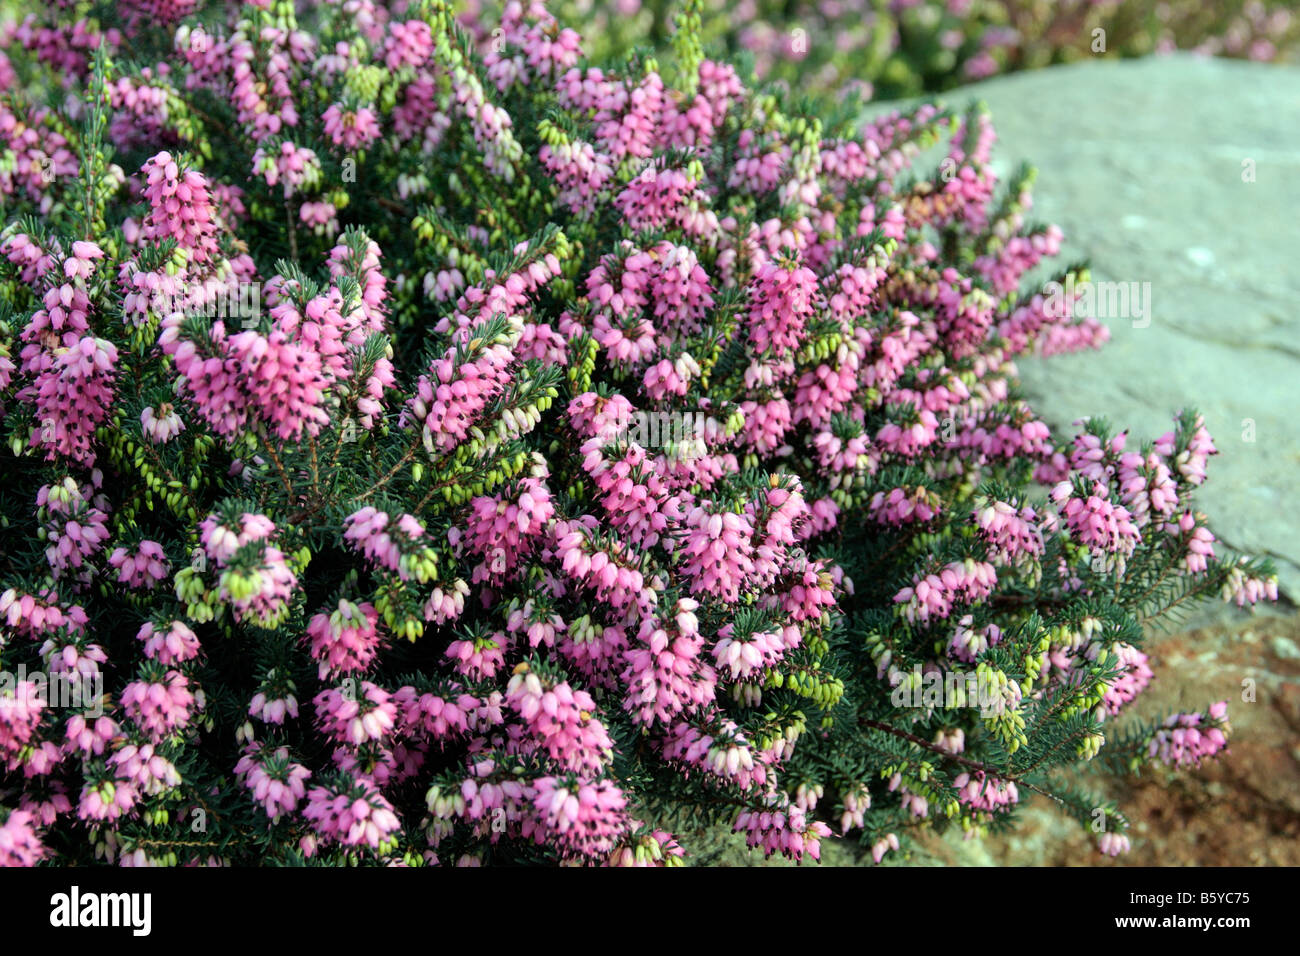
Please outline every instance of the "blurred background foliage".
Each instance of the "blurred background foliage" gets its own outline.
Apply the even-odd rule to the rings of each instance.
[[[1298,0],[549,0],[548,5],[562,23],[579,29],[592,60],[620,63],[637,48],[669,58],[674,21],[684,8],[697,10],[708,51],[750,63],[757,78],[781,81],[800,92],[840,96],[852,89],[866,99],[887,100],[939,92],[991,76],[1095,57],[1134,57],[1176,50],[1270,62],[1296,62],[1300,57],[1300,16],[1293,11]],[[27,21],[27,35],[53,21],[57,7],[73,7],[92,24],[116,20],[113,0],[0,0],[0,46],[12,42],[15,26]],[[452,0],[461,9],[461,19],[486,50],[503,0]],[[242,4],[233,0],[183,0],[205,20],[220,19],[223,4],[232,13]]]
[[[1300,47],[1300,18],[1292,13],[1294,3],[1275,0],[738,0],[698,0],[706,40],[733,57],[749,54],[757,76],[781,80],[804,91],[826,93],[855,88],[880,100],[940,91],[997,74],[1035,68],[1096,56],[1129,57],[1179,50],[1264,61],[1295,61]],[[665,50],[681,0],[552,0],[549,6],[564,23],[579,24],[591,55],[617,61],[636,45]],[[481,8],[487,14],[495,3],[463,0],[465,23],[475,25]],[[490,43],[490,36],[479,30],[480,41]]]

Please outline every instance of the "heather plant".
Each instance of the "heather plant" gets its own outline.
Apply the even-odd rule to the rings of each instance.
[[[919,832],[1011,827],[1026,802],[1046,799],[1093,832],[1103,854],[1128,849],[1127,818],[1104,794],[1106,775],[1194,765],[1227,745],[1226,704],[1144,721],[1127,712],[1151,679],[1143,625],[1209,594],[1248,604],[1277,592],[1268,564],[1221,553],[1193,499],[1215,449],[1199,415],[1184,409],[1168,433],[1144,443],[1095,419],[1057,440],[1018,393],[1015,359],[1099,346],[1106,328],[1021,281],[1061,248],[1060,230],[1029,223],[1031,169],[999,186],[989,164],[994,128],[978,108],[957,116],[928,104],[860,127],[851,104],[826,114],[704,56],[688,10],[664,65],[642,54],[599,68],[540,3],[507,5],[484,57],[440,0],[206,6],[131,1],[112,8],[64,4],[47,39],[6,49],[0,237],[0,864],[683,863],[696,822],[730,826],[762,853],[816,859],[825,838],[851,839],[879,862]],[[945,141],[949,155],[936,171],[913,168],[919,150]]]

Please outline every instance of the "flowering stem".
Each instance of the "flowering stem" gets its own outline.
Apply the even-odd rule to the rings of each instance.
[[[951,753],[917,736],[882,722],[868,719],[860,721],[861,726],[873,728],[908,741],[930,752],[970,769],[982,772],[987,776],[993,776],[1010,783],[1014,783],[1053,800],[1063,805],[1065,800],[1026,781],[1023,775],[1012,776],[995,767]]]
[[[378,205],[406,218],[411,218],[411,212],[403,205],[381,196],[373,197]]]
[[[1161,584],[1165,581],[1175,562],[1171,560],[1164,568],[1159,576],[1153,584],[1145,590],[1135,603],[1136,607],[1140,608],[1144,605],[1147,598],[1159,588]]]
[[[298,247],[296,237],[296,229],[288,199],[286,197],[285,206],[286,220],[291,259],[295,261],[298,259]]]
[[[1191,588],[1170,604],[1150,615],[1144,615],[1139,618],[1139,624],[1144,625],[1150,621],[1160,618],[1181,604],[1189,598],[1200,596],[1200,588]]]
[[[319,471],[318,467],[317,444],[315,436],[309,434],[308,441],[310,452],[310,463],[312,492],[313,498],[318,500],[320,496]]]
[[[1051,748],[1021,772],[1022,775],[1027,775],[1055,754],[1060,751],[1062,747],[1075,741],[1087,735],[1076,733],[1068,736]]]
[[[265,436],[259,433],[259,441],[262,446],[275,466],[286,492],[286,494],[291,500],[294,496],[294,489],[287,473],[283,465],[270,442],[267,441]]]
[[[410,446],[399,460],[380,478],[371,487],[368,491],[373,493],[378,491],[385,487],[402,468],[413,459],[418,444],[418,440]]]

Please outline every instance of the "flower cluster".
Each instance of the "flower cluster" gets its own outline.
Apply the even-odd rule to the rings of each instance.
[[[1226,700],[1212,705],[1205,714],[1196,713],[1171,715],[1165,722],[1163,727],[1153,735],[1149,745],[1149,755],[1166,764],[1177,767],[1198,766],[1203,759],[1215,755],[1226,747],[1226,734],[1229,729]]]

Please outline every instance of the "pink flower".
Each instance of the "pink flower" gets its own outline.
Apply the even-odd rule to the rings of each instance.
[[[596,856],[609,853],[629,824],[625,813],[626,797],[616,785],[607,780],[585,782],[549,776],[534,780],[535,794],[533,803],[538,819],[537,825],[525,828],[525,836],[530,835],[539,843],[557,840],[562,853],[584,856]]]
[[[65,749],[78,751],[85,756],[102,754],[108,744],[119,736],[120,730],[116,723],[106,715],[91,719],[79,714],[70,717],[65,731],[67,740]]]
[[[872,846],[871,853],[873,862],[879,864],[886,853],[892,850],[897,851],[900,845],[898,838],[896,834],[890,833],[880,839]]]
[[[597,153],[590,143],[580,141],[570,142],[566,141],[542,146],[538,159],[553,177],[560,191],[558,197],[574,214],[591,216],[607,183],[613,178],[613,168],[609,157]]]
[[[372,850],[382,851],[391,841],[400,828],[400,822],[391,805],[372,784],[362,778],[357,778],[346,788],[322,786],[313,787],[306,795],[308,803],[301,813],[310,822],[322,840],[350,847],[364,846]]]
[[[278,694],[273,691],[259,690],[250,701],[247,713],[267,724],[282,725],[287,717],[296,719],[298,715],[298,702],[292,691],[282,691]],[[274,686],[275,682],[269,677],[265,684]]]
[[[196,703],[187,679],[178,671],[168,670],[153,679],[133,681],[126,686],[120,698],[123,710],[155,743],[188,725]]]
[[[305,225],[316,235],[331,237],[335,236],[339,231],[338,210],[332,202],[326,201],[309,201],[302,204],[299,210],[299,219]]]
[[[1123,643],[1118,643],[1113,646],[1112,651],[1121,667],[1120,677],[1113,683],[1103,699],[1103,703],[1109,713],[1114,715],[1144,690],[1154,676],[1148,664],[1148,656],[1130,645]],[[1094,659],[1099,645],[1092,645],[1089,649],[1089,658]]]
[[[0,756],[6,768],[11,770],[19,766],[21,753],[32,742],[45,705],[36,685],[30,681],[19,681],[10,692],[0,692]]]
[[[200,654],[201,648],[197,636],[183,621],[173,620],[164,627],[156,626],[154,622],[146,622],[137,633],[137,639],[144,642],[143,652],[146,657],[168,666],[194,659]]]
[[[474,569],[472,583],[488,581],[498,584],[513,577],[517,566],[529,560],[555,513],[549,490],[544,482],[545,468],[537,468],[533,475],[521,481],[511,495],[479,496],[472,499],[463,534],[459,540],[464,548],[483,559]]]
[[[264,179],[269,186],[281,185],[284,198],[288,199],[300,193],[314,189],[320,181],[322,173],[319,159],[314,150],[286,141],[281,142],[278,150],[268,151],[266,147],[259,147],[253,157],[253,171]]]
[[[1231,729],[1227,720],[1227,702],[1220,701],[1210,707],[1206,713],[1175,714],[1165,719],[1164,726],[1153,734],[1148,746],[1148,755],[1170,766],[1182,768],[1198,766],[1204,758],[1213,756],[1227,748],[1227,734]]]
[[[1014,783],[986,777],[984,771],[976,771],[972,773],[962,773],[953,779],[953,785],[958,791],[958,802],[969,805],[977,810],[995,812],[1018,802],[1019,798],[1018,789]]]
[[[91,496],[91,489],[79,487],[71,478],[65,478],[61,484],[43,486],[37,495],[38,515],[43,521],[47,546],[45,550],[46,559],[56,578],[70,576],[85,580],[89,577],[82,570],[88,559],[99,552],[108,537],[107,514],[91,502],[104,500]]]
[[[566,681],[547,687],[536,673],[517,668],[507,687],[505,700],[524,721],[548,756],[566,769],[575,772],[595,774],[612,759],[613,745],[603,725],[593,716],[597,705],[586,691],[574,691]]]
[[[157,444],[164,444],[184,431],[184,424],[180,417],[169,403],[162,403],[157,410],[150,406],[146,406],[141,413],[141,424],[144,435],[151,441]]]
[[[96,456],[91,446],[95,428],[106,418],[114,397],[113,384],[116,377],[117,349],[111,342],[88,335],[81,337],[70,334],[64,336],[62,346],[51,353],[50,364],[37,372],[34,407],[41,427],[33,434],[32,445],[46,447],[51,459],[56,454],[64,455],[83,465],[93,464]]]
[[[0,826],[0,867],[30,867],[36,865],[47,856],[47,852],[39,837],[36,827],[37,822],[29,811],[21,810],[12,810]]]
[[[651,598],[640,568],[640,558],[631,547],[615,539],[604,539],[595,533],[595,521],[571,522],[557,520],[552,524],[555,554],[565,575],[591,589],[602,600],[622,608],[647,604]]]
[[[331,613],[322,612],[314,615],[308,623],[306,636],[310,639],[311,656],[319,662],[319,676],[323,680],[329,677],[365,670],[374,659],[382,643],[377,629],[378,613],[370,603],[356,604],[342,598]]]
[[[217,258],[219,254],[216,240],[217,218],[207,180],[196,170],[181,170],[169,152],[163,151],[146,161],[141,170],[146,180],[145,197],[150,205],[150,211],[142,224],[142,238],[155,242],[170,238],[189,253],[196,264],[203,265]]]
[[[432,362],[428,375],[419,378],[416,394],[410,406],[412,414],[423,423],[428,442],[441,451],[452,451],[466,438],[472,425],[491,399],[503,389],[510,376],[509,369],[515,358],[505,344],[484,344],[472,352],[464,353],[456,347],[449,348],[442,358]]]
[[[127,743],[114,753],[106,763],[115,770],[118,780],[125,782],[142,795],[156,796],[178,787],[182,778],[172,763],[156,751],[152,744],[135,745]]]
[[[1038,558],[1043,554],[1045,546],[1042,532],[1037,521],[1037,515],[1032,507],[1026,506],[1017,509],[1013,504],[1002,501],[994,501],[975,511],[973,516],[981,537],[988,544],[990,557],[999,565],[1018,564]]]
[[[619,458],[613,458],[606,451],[606,444],[598,437],[587,441],[581,449],[585,454],[583,467],[595,482],[601,504],[611,525],[637,547],[651,547],[658,543],[672,522],[680,521],[682,514],[679,496],[671,493],[668,483],[660,475],[639,445],[630,444]]]
[[[681,169],[657,168],[653,165],[645,167],[641,174],[632,179],[615,198],[614,205],[633,231],[659,228],[671,224],[686,229],[692,220],[690,205],[700,201],[696,182],[688,177]]]
[[[1113,857],[1128,853],[1131,848],[1130,838],[1124,833],[1106,831],[1098,836],[1098,849],[1102,854]]]
[[[1264,597],[1276,602],[1278,598],[1278,580],[1276,574],[1266,577],[1249,574],[1240,562],[1232,567],[1222,589],[1222,596],[1225,601],[1235,601],[1238,607],[1256,603]]]
[[[1109,501],[1107,487],[1099,481],[1093,485],[1091,494],[1085,497],[1075,492],[1068,482],[1062,482],[1052,491],[1052,499],[1060,507],[1067,527],[1077,542],[1091,549],[1094,559],[1094,569],[1102,573],[1114,570],[1122,574],[1128,558],[1141,540],[1141,534],[1126,508]]]
[[[695,614],[698,604],[691,598],[678,599],[671,618],[661,620],[651,616],[643,619],[637,638],[624,653],[626,664],[622,676],[628,690],[624,706],[639,723],[670,722],[678,715],[691,712],[714,699],[716,675],[712,668],[700,659],[704,644]]]
[[[502,633],[498,632],[492,636],[471,640],[456,640],[449,644],[443,655],[453,662],[457,672],[468,676],[476,680],[485,680],[494,677],[504,664],[504,649],[509,648],[510,643]]]
[[[394,21],[389,25],[387,37],[384,42],[385,63],[390,70],[396,70],[404,66],[420,66],[433,55],[434,44],[431,29],[425,21],[418,19],[407,21]]]
[[[116,781],[106,779],[94,784],[88,780],[82,790],[78,808],[78,816],[83,820],[90,822],[113,822],[133,809],[139,798],[139,793],[129,781]]]
[[[610,866],[629,867],[680,866],[685,852],[669,832],[661,830],[654,830],[642,836],[634,838],[633,843],[616,848],[608,860]],[[639,825],[636,821],[632,821],[634,827]]]
[[[161,546],[156,541],[144,540],[139,543],[133,555],[124,547],[116,548],[108,559],[110,565],[118,570],[118,581],[128,587],[149,590],[168,577],[169,565]]]
[[[993,565],[967,558],[964,562],[951,562],[939,571],[924,576],[914,575],[912,586],[900,590],[894,598],[904,619],[916,623],[927,624],[934,618],[947,618],[957,604],[978,602],[992,593],[997,581],[997,574]]]
[[[459,578],[447,588],[435,587],[424,606],[424,616],[426,620],[439,624],[445,624],[459,617],[464,609],[465,598],[469,593],[468,584]]]
[[[782,634],[770,633],[752,633],[741,639],[733,638],[733,625],[728,624],[718,631],[720,639],[713,649],[714,662],[721,668],[725,668],[733,679],[746,679],[779,662],[787,648],[786,638]],[[797,642],[798,631],[796,627],[794,633]]]
[[[294,813],[306,793],[306,782],[312,774],[304,767],[290,760],[288,748],[283,746],[271,751],[257,744],[252,744],[234,767],[236,774],[264,809],[271,821],[276,822],[283,816]]]
[[[874,518],[881,523],[901,526],[910,522],[924,523],[936,516],[941,506],[938,496],[919,486],[915,488],[895,488],[888,492],[877,492],[870,501],[869,508]]]
[[[360,107],[354,110],[347,109],[336,102],[328,108],[322,117],[326,136],[338,147],[350,151],[366,148],[379,138],[381,133],[378,120],[373,110],[368,107]]]
[[[770,348],[778,357],[795,348],[802,340],[806,324],[821,304],[816,274],[792,258],[786,261],[766,263],[756,271],[750,287],[749,334],[755,350],[761,352]]]
[[[698,505],[687,515],[685,523],[687,534],[680,547],[684,559],[683,570],[691,582],[691,594],[704,592],[730,604],[738,600],[742,584],[753,571],[752,523],[747,516],[728,511],[712,512]]]
[[[323,690],[314,700],[317,721],[324,733],[341,742],[359,746],[367,741],[381,741],[393,732],[398,708],[390,694],[369,681],[361,681],[359,694],[355,700],[336,689]]]
[[[397,573],[401,580],[417,579],[423,581],[428,577],[424,559],[429,550],[421,541],[425,535],[425,528],[413,515],[403,514],[393,521],[389,515],[370,506],[366,506],[349,516],[345,521],[346,529],[342,537],[375,565]]]
[[[806,855],[815,860],[820,858],[820,839],[831,835],[830,827],[820,821],[808,820],[804,811],[784,794],[774,794],[768,798],[764,806],[741,810],[732,828],[737,832],[745,833],[748,846],[761,848],[766,856],[776,853],[799,861]]]

